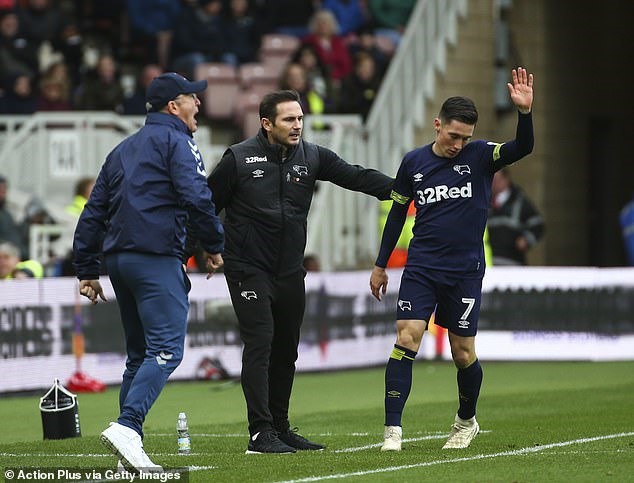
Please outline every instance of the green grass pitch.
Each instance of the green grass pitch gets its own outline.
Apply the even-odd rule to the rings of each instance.
[[[634,482],[634,362],[523,362],[483,362],[484,380],[477,413],[482,432],[467,450],[441,450],[457,407],[455,370],[451,363],[419,361],[414,364],[414,384],[403,419],[404,440],[402,452],[385,454],[379,451],[383,428],[383,368],[297,375],[291,405],[291,422],[303,435],[328,445],[327,450],[286,455],[244,455],[247,444],[246,413],[240,384],[212,382],[169,382],[148,416],[145,426],[145,447],[152,460],[166,468],[189,467],[188,481],[251,482],[325,481],[332,480],[374,482]],[[82,437],[62,440],[43,440],[38,404],[40,395],[0,397],[2,424],[0,434],[0,465],[3,470],[21,468],[49,468],[114,469],[117,460],[99,443],[98,434],[116,417],[118,405],[117,387],[103,393],[78,395]],[[187,412],[192,440],[192,455],[178,456],[175,426],[179,410]]]

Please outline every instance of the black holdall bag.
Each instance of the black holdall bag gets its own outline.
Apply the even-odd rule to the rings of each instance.
[[[81,436],[80,421],[79,416],[77,396],[69,391],[60,384],[56,377],[53,385],[40,400],[40,409],[42,421],[44,439],[63,439]]]

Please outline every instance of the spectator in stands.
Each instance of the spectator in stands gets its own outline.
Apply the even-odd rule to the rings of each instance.
[[[365,120],[378,93],[381,82],[381,76],[376,67],[374,59],[369,53],[361,52],[356,56],[354,71],[345,78],[342,84],[340,95],[340,107],[339,111],[342,113],[359,113],[365,122]]]
[[[368,54],[373,57],[378,72],[382,77],[387,69],[393,51],[389,51],[385,50],[378,45],[377,38],[374,33],[374,28],[370,26],[366,26],[357,31],[357,37],[348,44],[348,48],[352,58],[354,59],[359,53],[363,52]]]
[[[123,115],[146,115],[147,113],[145,95],[147,87],[152,80],[163,73],[163,69],[157,64],[146,64],[143,68],[137,80],[135,89],[131,96],[124,99],[123,104]]]
[[[140,45],[141,49],[135,55],[142,63],[156,63],[165,69],[171,57],[171,46],[174,40],[173,35],[175,20],[179,18],[184,7],[180,0],[127,0],[126,4],[130,27],[131,40],[128,47],[133,51]]]
[[[65,207],[65,211],[70,215],[77,218],[80,216],[86,203],[90,197],[90,195],[95,184],[95,179],[92,177],[83,177],[78,180],[75,185],[73,201]]]
[[[27,260],[21,261],[20,252],[17,246],[9,242],[0,242],[0,280],[24,278],[42,278],[44,274],[43,266],[36,260]]]
[[[526,255],[529,249],[540,240],[544,232],[544,221],[538,210],[522,190],[512,182],[508,168],[503,168],[493,176],[491,205],[488,218],[488,228],[493,257],[493,265],[527,265]]]
[[[338,33],[339,28],[336,20],[334,16],[330,11],[324,10],[320,10],[313,17],[309,25],[310,34],[303,39],[304,43],[312,45],[321,61],[330,68],[330,74],[335,88],[339,88],[341,80],[352,71],[352,61],[344,40]]]
[[[290,35],[301,38],[309,34],[308,25],[310,20],[319,4],[319,0],[267,0],[259,11],[264,24],[267,26],[266,30],[275,33]]]
[[[0,241],[7,241],[13,244],[19,248],[21,252],[26,252],[23,249],[21,233],[20,227],[9,210],[7,201],[8,197],[8,181],[4,176],[0,175]]]
[[[36,108],[35,98],[32,87],[32,78],[27,73],[12,73],[5,79],[4,88],[4,95],[0,100],[0,114],[31,114],[35,112]]]
[[[129,29],[124,29],[124,19],[132,20],[130,13],[126,11],[126,0],[72,0],[74,13],[80,30],[84,37],[88,37],[98,50],[110,49],[117,60],[122,58],[124,53],[122,44],[123,40],[130,41]],[[156,8],[146,9],[145,25],[149,24],[160,10]],[[143,5],[143,1],[137,0],[133,3]],[[148,56],[143,56],[143,62],[147,62]],[[175,2],[177,7],[179,2]],[[134,37],[134,41],[139,40]],[[151,11],[152,15],[148,15]]]
[[[36,99],[36,107],[38,111],[67,111],[72,109],[72,105],[70,101],[70,79],[68,78],[66,65],[62,62],[58,62],[49,66],[40,79],[39,86],[39,94]]]
[[[7,11],[11,11],[15,9],[16,7],[16,0],[0,0],[0,14],[1,14]]]
[[[102,54],[98,61],[95,70],[87,72],[77,89],[75,104],[76,108],[82,110],[90,110],[121,111],[124,96],[122,87],[119,76],[118,67],[116,62],[112,55],[108,54]]]
[[[368,7],[376,27],[375,35],[388,37],[396,47],[398,45],[407,25],[409,18],[418,0],[368,0]]]
[[[66,62],[74,68],[79,68],[82,57],[82,37],[71,16],[67,14],[50,0],[26,0],[24,7],[18,9],[18,15],[20,19],[20,26],[26,38],[32,40],[38,48],[46,42],[50,42],[52,48],[62,53]]]
[[[74,189],[74,194],[72,202],[65,207],[65,212],[73,218],[72,230],[74,231],[76,223],[83,209],[89,198],[95,183],[95,178],[89,177],[81,177],[76,183]],[[70,247],[64,258],[60,260],[58,265],[55,270],[55,275],[66,276],[75,276],[76,272],[72,263],[72,250]],[[101,274],[105,274],[105,265],[101,264],[102,269]]]
[[[329,68],[321,60],[317,55],[316,51],[314,46],[309,44],[302,44],[291,57],[291,62],[300,64],[304,67],[310,84],[317,94],[319,94],[329,104],[335,104],[336,100]]]
[[[247,0],[230,0],[223,24],[224,35],[228,46],[228,52],[234,55],[238,64],[256,61],[260,43],[261,34],[255,19],[250,12]]]
[[[331,11],[337,20],[340,29],[339,34],[343,36],[349,35],[360,29],[370,21],[369,14],[365,6],[365,1],[357,0],[323,0],[322,4],[322,8]]]
[[[29,201],[25,207],[23,220],[21,224],[22,238],[22,245],[24,248],[23,258],[30,258],[35,255],[30,251],[31,231],[31,225],[52,225],[56,224],[56,220],[52,217],[40,199],[34,196]],[[49,242],[52,242],[58,239],[59,235],[48,235]],[[52,256],[54,254],[48,254]]]
[[[189,78],[195,77],[195,69],[198,64],[209,62],[222,62],[237,66],[236,56],[230,52],[223,31],[222,4],[221,0],[198,0],[194,5],[186,5],[176,24],[172,48],[173,52],[172,68]]]
[[[283,90],[295,90],[299,95],[300,101],[300,105],[304,114],[310,114],[317,115],[326,113],[326,107],[324,99],[315,91],[309,83],[305,69],[302,65],[295,63],[288,63],[284,69],[279,84],[279,88]]]
[[[305,271],[310,272],[310,271],[317,272],[321,271],[321,266],[319,258],[316,254],[305,254],[303,261],[303,267]]]
[[[10,11],[0,14],[0,71],[3,77],[10,72],[24,72],[35,76],[39,70],[39,64],[37,52],[37,45],[32,41],[24,36],[20,30],[19,19],[17,15],[14,11]]]

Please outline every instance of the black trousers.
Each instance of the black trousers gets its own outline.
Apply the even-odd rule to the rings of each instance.
[[[241,384],[247,404],[249,431],[251,435],[264,430],[273,429],[283,431],[289,428],[288,411],[295,371],[295,365],[298,355],[297,351],[305,306],[305,286],[303,269],[293,274],[279,278],[265,273],[251,274],[225,273],[234,310],[239,322],[240,335],[244,346],[242,358]]]

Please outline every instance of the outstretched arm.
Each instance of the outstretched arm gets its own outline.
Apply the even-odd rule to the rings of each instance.
[[[512,83],[507,83],[511,99],[514,104],[522,114],[528,114],[531,110],[533,99],[533,74],[527,72],[523,67],[519,67],[512,70]]]

